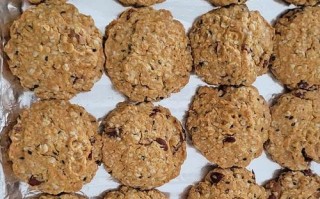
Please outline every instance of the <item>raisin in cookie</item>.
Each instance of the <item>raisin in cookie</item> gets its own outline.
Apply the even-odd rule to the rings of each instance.
[[[264,188],[256,184],[254,174],[249,171],[245,169],[237,168],[226,169],[216,168],[209,172],[206,176],[204,180],[191,188],[188,195],[188,199],[232,199],[236,198],[247,199],[267,199],[267,194]]]
[[[104,59],[102,44],[102,37],[98,30],[95,26],[92,18],[79,13],[76,7],[70,4],[52,4],[43,3],[35,7],[29,9],[23,13],[19,19],[14,22],[10,29],[10,39],[5,47],[5,51],[8,56],[8,61],[10,69],[14,75],[18,77],[22,86],[30,90],[34,90],[36,95],[40,98],[45,99],[68,99],[82,91],[89,91],[95,82],[99,80],[102,74]]]
[[[189,35],[191,44],[194,61],[195,73],[209,84],[232,85],[250,85],[255,81],[256,77],[267,72],[269,59],[272,52],[273,44],[274,29],[268,23],[257,11],[249,11],[245,5],[232,5],[232,6],[215,9],[203,15],[194,23]]]
[[[309,168],[309,162],[313,160],[320,163],[320,97],[320,91],[315,90],[313,91],[297,90],[290,93],[284,94],[278,99],[271,109],[272,122],[269,134],[269,140],[266,144],[266,149],[272,159],[284,167],[286,167],[292,170],[305,170]]]
[[[87,198],[83,196],[78,194],[63,194],[55,195],[43,194],[38,197],[36,198],[39,199],[85,199]]]
[[[173,19],[171,13],[166,10],[155,10],[151,8],[141,8],[137,9],[129,9],[122,13],[118,19],[114,21],[107,27],[106,32],[107,39],[105,45],[105,53],[107,58],[106,69],[109,76],[116,89],[128,96],[130,100],[137,101],[149,101],[158,100],[168,96],[172,93],[177,92],[189,81],[189,74],[192,67],[192,60],[190,51],[188,47],[188,40],[183,25],[179,22]]]
[[[218,6],[227,6],[233,4],[243,4],[248,0],[209,0],[209,3],[210,1],[213,5]]]
[[[274,54],[271,69],[272,72],[278,80],[291,89],[296,88],[312,90],[320,85],[320,17],[320,7],[316,6],[317,7],[308,7],[291,10],[278,19],[275,25],[276,33],[274,47]]]
[[[190,135],[194,145],[209,161],[218,165],[223,168],[228,168],[233,166],[244,167],[248,165],[251,161],[262,153],[263,149],[263,144],[267,139],[267,134],[270,123],[270,116],[269,109],[265,101],[259,94],[256,88],[252,87],[222,87],[216,88],[203,86],[199,88],[189,109],[187,118],[186,127]]]
[[[118,190],[116,190],[108,192],[104,197],[104,199],[133,199],[131,198],[138,199],[168,199],[168,197],[164,194],[159,191],[154,189],[152,190],[147,190],[145,191],[132,188],[124,186],[123,186]]]
[[[163,2],[166,0],[119,0],[123,5],[128,6],[138,6],[136,7],[145,6],[150,6],[154,4]]]
[[[292,198],[297,199],[320,199],[320,177],[313,173],[309,170],[306,171],[289,171],[281,173],[277,179],[272,180],[265,185],[266,189],[269,195],[269,199],[288,199]]]
[[[181,166],[186,157],[186,144],[184,131],[179,121],[171,115],[169,110],[160,106],[155,107],[150,103],[141,103],[137,104],[123,103],[119,103],[116,109],[111,112],[104,121],[105,131],[102,139],[103,143],[102,155],[103,153],[103,161],[108,172],[115,178],[119,180],[122,184],[136,188],[147,189],[153,188],[164,184],[179,175]]]
[[[10,138],[12,142],[9,148],[9,157],[13,164],[12,167],[14,173],[18,179],[29,184],[32,189],[36,189],[49,194],[58,194],[64,192],[75,192],[80,190],[84,184],[90,182],[94,175],[98,167],[96,162],[101,160],[101,138],[97,133],[98,129],[98,125],[94,117],[89,114],[80,106],[73,105],[66,101],[42,101],[34,103],[29,109],[23,110],[18,119],[17,123],[10,133]]]

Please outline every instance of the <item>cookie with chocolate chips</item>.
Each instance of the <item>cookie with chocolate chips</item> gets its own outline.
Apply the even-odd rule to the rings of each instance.
[[[223,86],[216,88],[204,86],[199,88],[195,96],[189,109],[186,124],[187,131],[191,137],[193,145],[211,162],[216,164],[223,168],[228,168],[233,166],[246,167],[251,161],[262,153],[263,149],[263,144],[267,139],[267,134],[270,123],[270,115],[269,108],[262,96],[260,96],[257,89],[253,87],[229,87]]]
[[[85,111],[85,109],[77,105],[73,105],[66,101],[54,101],[42,101],[34,103],[29,109],[23,110],[18,119],[16,124],[13,128],[10,133],[11,144],[9,148],[9,157],[12,162],[13,172],[18,179],[29,184],[31,188],[50,194],[58,194],[64,192],[75,192],[80,190],[83,185],[91,181],[98,167],[97,162],[101,161],[101,138],[98,134],[98,125],[95,118]]]
[[[179,91],[188,83],[190,73],[192,66],[192,59],[190,50],[188,44],[189,43],[183,25],[178,21],[173,19],[172,14],[167,10],[155,10],[149,7],[144,8],[129,9],[122,13],[119,18],[115,20],[107,27],[106,32],[105,54],[107,58],[106,65],[106,70],[115,88],[127,96],[130,100],[139,102],[146,101],[154,101],[163,99],[171,94]]]
[[[142,190],[131,188],[126,186],[122,186],[117,190],[109,191],[104,197],[104,199],[133,199],[131,198],[138,199],[168,199],[168,197],[164,194],[159,191],[154,189],[150,190]]]
[[[242,168],[235,168],[227,169],[215,168],[207,174],[204,180],[195,185],[191,187],[187,199],[223,199],[245,198],[258,199],[263,199],[267,198],[267,194],[264,188],[256,184],[255,179],[254,173]]]
[[[279,177],[275,179],[268,182],[265,187],[269,195],[269,199],[288,199],[292,198],[297,199],[320,199],[320,177],[315,174],[311,174],[313,173],[309,170],[304,171],[290,171],[282,172]]]
[[[128,6],[134,6],[138,7],[143,6],[150,6],[154,4],[163,2],[166,0],[119,0],[123,5]]]
[[[13,74],[19,79],[22,86],[27,89],[34,91],[37,97],[44,99],[69,99],[78,93],[84,91],[88,91],[92,88],[93,84],[99,80],[102,74],[104,59],[102,41],[102,36],[99,31],[95,26],[92,18],[80,13],[74,5],[63,3],[53,3],[42,3],[25,11],[12,25],[10,29],[10,39],[5,47],[5,51],[8,57],[9,68]]]
[[[272,121],[269,133],[269,139],[265,146],[265,147],[271,158],[282,166],[294,170],[305,170],[309,168],[309,163],[313,160],[320,163],[320,106],[320,91],[315,90],[313,91],[297,90],[282,95],[271,108]]]
[[[320,18],[320,9],[319,5],[314,7],[307,7],[290,10],[279,18],[276,23],[275,26],[276,31],[274,47],[274,53],[272,60],[271,71],[279,81],[285,85],[290,89],[303,89],[312,90],[320,87]]]
[[[269,60],[273,49],[273,44],[274,30],[262,16],[256,11],[249,11],[246,5],[231,5],[233,6],[224,7],[213,10],[199,17],[193,25],[189,34],[194,62],[195,73],[204,80],[207,84],[230,85],[250,85],[255,81],[257,77],[267,72]]]
[[[111,175],[125,185],[137,188],[145,189],[149,189],[160,186],[166,183],[179,175],[181,166],[186,157],[186,147],[185,134],[180,123],[176,118],[172,116],[169,110],[160,106],[153,106],[152,103],[143,103],[133,104],[125,102],[118,104],[116,108],[112,112],[108,114],[104,121],[104,133],[102,137],[103,145],[102,153],[105,167]]]

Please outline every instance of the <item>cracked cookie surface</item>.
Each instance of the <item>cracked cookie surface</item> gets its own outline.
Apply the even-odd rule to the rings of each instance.
[[[228,168],[233,166],[246,167],[251,161],[262,153],[263,149],[263,144],[267,139],[267,135],[271,120],[270,115],[269,108],[262,96],[260,96],[256,88],[252,87],[238,87],[240,88],[222,86],[217,88],[203,86],[198,89],[189,109],[186,124],[186,128],[191,138],[193,144],[210,162],[214,163],[223,168]]]
[[[313,160],[320,163],[320,98],[319,100],[320,91],[313,91],[297,90],[287,94],[283,94],[271,108],[272,123],[269,133],[269,139],[265,146],[265,147],[271,158],[282,166],[294,170],[305,170],[309,168],[309,162]]]
[[[188,83],[192,64],[192,60],[187,37],[183,25],[172,17],[171,13],[166,10],[155,10],[151,8],[139,8],[137,9],[129,9],[122,13],[118,19],[113,21],[106,29],[106,33],[107,39],[105,45],[105,53],[107,58],[106,65],[106,70],[115,88],[127,96],[130,100],[137,101],[151,101],[163,99],[173,93],[177,92]]]
[[[233,4],[243,4],[248,0],[209,0],[209,3],[210,1],[213,5],[218,6],[227,6]]]
[[[278,178],[270,181],[265,186],[267,191],[269,195],[269,199],[287,199],[291,198],[298,199],[320,199],[320,177],[314,174],[310,171],[289,171],[281,173]]]
[[[215,168],[206,175],[205,179],[201,182],[193,186],[190,190],[187,199],[235,199],[233,198],[246,199],[248,198],[253,199],[267,199],[267,194],[264,188],[256,184],[255,175],[246,169],[236,168],[227,169]]]
[[[320,11],[320,7],[318,6],[312,7],[299,8],[292,10],[290,10],[278,19],[275,25],[276,33],[274,47],[274,55],[272,59],[271,71],[279,81],[291,89],[297,88],[310,90],[320,86]]]
[[[168,199],[168,197],[164,194],[159,191],[154,189],[152,190],[145,190],[145,191],[132,188],[124,186],[121,186],[120,189],[108,192],[104,197],[104,199]]]
[[[98,30],[95,26],[92,18],[79,13],[76,7],[70,4],[62,3],[43,3],[25,11],[18,20],[13,23],[10,29],[10,39],[5,47],[5,51],[8,56],[8,61],[10,69],[14,75],[18,77],[22,86],[27,89],[35,91],[36,96],[43,99],[69,99],[78,93],[84,91],[89,91],[95,82],[99,80],[102,74],[104,59],[102,44],[102,37]]]
[[[166,0],[119,0],[123,5],[128,6],[150,6],[154,4],[163,2]]]
[[[12,143],[9,148],[9,157],[12,162],[13,171],[18,179],[29,184],[32,188],[46,193],[57,194],[64,192],[75,192],[80,190],[84,184],[90,182],[94,175],[98,167],[96,162],[101,160],[101,138],[98,134],[98,125],[95,118],[89,114],[81,106],[73,105],[66,101],[54,101],[42,101],[34,103],[29,109],[24,109],[18,118],[17,123],[13,128],[9,135]]]
[[[219,8],[211,11],[201,16],[193,25],[189,34],[190,41],[192,49],[192,53],[194,61],[195,73],[209,84],[230,85],[250,85],[255,81],[256,77],[267,72],[268,68],[269,59],[271,55],[273,47],[273,42],[274,30],[262,16],[256,11],[249,11],[245,5],[231,5],[233,6]]]
[[[181,166],[186,157],[186,147],[185,134],[180,123],[176,118],[172,116],[169,110],[160,106],[153,106],[152,103],[144,103],[132,104],[125,102],[118,104],[116,108],[108,115],[104,121],[104,126],[105,130],[102,137],[103,145],[102,153],[105,166],[107,171],[115,178],[125,185],[137,188],[148,189],[160,186],[166,183],[179,175]]]

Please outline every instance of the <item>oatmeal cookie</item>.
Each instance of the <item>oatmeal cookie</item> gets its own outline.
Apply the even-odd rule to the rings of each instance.
[[[312,7],[299,8],[289,11],[278,19],[275,25],[276,33],[274,47],[274,53],[271,69],[272,72],[278,80],[290,89],[294,89],[295,88],[311,90],[320,86],[320,18],[320,6]]]
[[[226,169],[216,168],[209,172],[206,176],[204,180],[191,188],[187,199],[230,199],[239,198],[248,199],[267,199],[267,194],[264,188],[256,184],[254,174],[249,171],[245,169],[240,168],[236,168]]]
[[[147,190],[145,191],[132,188],[124,186],[121,186],[119,190],[111,191],[107,193],[104,197],[104,199],[146,199],[168,199],[168,197],[164,194],[159,191],[154,189],[152,190]]]
[[[43,3],[25,11],[18,20],[13,23],[10,29],[10,39],[5,47],[5,51],[8,57],[8,61],[10,69],[15,76],[19,78],[21,84],[24,88],[35,91],[36,96],[43,99],[69,99],[78,93],[84,91],[89,91],[95,82],[99,80],[102,74],[104,59],[102,44],[102,37],[98,30],[95,26],[92,18],[79,13],[76,7],[70,4],[51,4]]]
[[[123,5],[128,6],[138,6],[136,7],[145,6],[150,6],[154,4],[163,2],[166,0],[119,0]]]
[[[315,90],[313,91],[297,90],[287,94],[283,94],[271,108],[271,115],[272,119],[268,142],[266,143],[265,147],[271,158],[282,166],[294,170],[305,170],[309,168],[309,162],[313,160],[320,163],[320,97],[320,91]]]
[[[32,189],[36,189],[49,194],[58,194],[64,192],[75,192],[80,190],[84,184],[90,182],[94,175],[98,167],[97,162],[101,160],[101,146],[102,148],[101,138],[98,134],[98,125],[95,118],[89,114],[81,106],[73,105],[66,101],[60,101],[54,100],[52,101],[42,101],[34,103],[29,109],[24,109],[18,118],[17,123],[10,133],[11,144],[9,148],[9,157],[12,162],[13,171],[18,179],[29,184]]]
[[[108,172],[115,178],[125,185],[137,188],[145,189],[149,189],[163,185],[172,179],[178,176],[180,172],[180,168],[186,157],[186,147],[185,134],[179,121],[171,115],[169,110],[160,106],[155,107],[150,103],[143,103],[133,104],[127,102],[118,104],[116,109],[109,114],[104,121],[105,130],[102,137],[103,145],[102,153],[103,155],[103,161]]]
[[[211,11],[199,17],[193,25],[189,34],[194,62],[195,72],[201,78],[208,84],[231,85],[250,85],[255,81],[256,77],[267,72],[269,60],[272,52],[273,46],[274,29],[268,23],[257,11],[249,11],[245,5],[231,5],[233,6],[219,8]]]
[[[106,65],[106,70],[115,88],[127,96],[130,100],[137,101],[150,101],[159,100],[169,96],[172,93],[177,92],[188,83],[190,73],[192,66],[192,60],[187,37],[183,25],[172,17],[171,13],[166,10],[155,10],[151,8],[142,8],[136,9],[132,8],[127,10],[123,13],[107,27],[106,32],[105,54],[107,58]]]
[[[269,195],[269,199],[288,199],[292,198],[297,199],[320,199],[320,177],[315,174],[311,174],[313,173],[309,170],[304,171],[289,171],[281,173],[278,178],[270,181],[265,186],[267,191]]]
[[[233,166],[246,167],[251,161],[262,153],[263,149],[263,144],[267,139],[267,134],[271,119],[269,109],[263,97],[259,96],[258,90],[252,86],[248,87],[229,87],[223,86],[216,88],[203,86],[199,88],[189,109],[186,123],[186,127],[194,145],[210,162],[214,163],[223,168],[228,168]]]

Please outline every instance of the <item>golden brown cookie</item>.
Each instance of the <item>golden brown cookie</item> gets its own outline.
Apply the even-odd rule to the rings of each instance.
[[[286,1],[288,3],[293,4],[299,6],[313,6],[317,4],[319,4],[320,1],[318,0],[283,0]]]
[[[145,189],[149,189],[163,185],[172,179],[178,176],[180,172],[180,168],[186,157],[186,144],[184,131],[179,121],[171,115],[169,110],[160,106],[155,107],[150,103],[144,103],[132,104],[126,102],[118,104],[116,108],[109,114],[104,121],[105,130],[103,137],[103,147],[102,151],[103,157],[103,161],[108,172],[115,178],[125,185],[137,188]]]
[[[215,168],[206,175],[205,179],[192,187],[189,192],[187,199],[233,199],[237,198],[242,199],[267,199],[267,194],[264,188],[256,184],[255,179],[254,173],[251,172],[245,169],[238,168],[224,169],[219,168]]]
[[[98,129],[98,125],[94,117],[89,114],[81,106],[73,105],[66,101],[42,101],[34,103],[29,109],[23,110],[18,119],[17,123],[10,133],[10,138],[12,142],[9,149],[9,157],[13,164],[12,167],[14,173],[18,179],[29,184],[32,189],[36,189],[49,194],[58,194],[64,192],[75,192],[80,190],[84,184],[90,182],[94,175],[98,167],[96,162],[101,160],[101,138],[97,133]]]
[[[316,6],[317,7],[311,7],[299,8],[289,11],[278,19],[275,25],[276,33],[274,47],[274,54],[271,69],[272,72],[279,81],[291,89],[296,88],[312,90],[313,89],[320,86],[320,18],[320,7]]]
[[[222,87],[216,88],[203,86],[199,88],[195,96],[189,109],[186,123],[186,127],[194,145],[210,162],[214,163],[223,168],[228,168],[233,166],[246,167],[251,161],[262,153],[263,149],[263,144],[267,139],[267,134],[270,123],[270,115],[268,106],[263,98],[259,94],[257,89],[253,87]]]
[[[219,8],[211,11],[198,18],[191,29],[189,36],[191,44],[194,61],[195,73],[209,84],[230,85],[250,85],[255,81],[256,77],[267,72],[268,68],[269,59],[272,52],[273,44],[274,29],[268,23],[257,11],[249,11],[245,5],[231,5],[233,6]]]
[[[54,195],[44,194],[40,195],[37,199],[85,199],[87,198],[83,196],[78,194],[67,194],[63,193],[65,194]]]
[[[154,4],[163,2],[166,0],[119,0],[123,5],[128,6],[138,6],[136,7],[145,6],[150,6]]]
[[[269,195],[269,199],[320,199],[320,177],[313,173],[309,170],[305,171],[289,171],[281,173],[278,178],[270,181],[265,186],[267,191]]]
[[[18,77],[22,86],[30,90],[34,90],[36,95],[43,99],[69,99],[78,93],[84,91],[89,91],[95,82],[99,80],[101,76],[104,60],[102,44],[102,37],[98,30],[95,26],[92,18],[79,13],[76,7],[70,4],[51,4],[43,3],[35,7],[29,9],[23,13],[19,19],[15,21],[11,27],[10,32],[11,38],[5,47],[5,51],[9,57],[8,61],[10,69],[14,75]]]
[[[168,199],[168,197],[164,194],[159,191],[154,189],[145,191],[132,188],[124,186],[122,186],[117,190],[111,191],[107,193],[104,197],[104,199]]]
[[[192,66],[192,60],[190,51],[188,45],[188,40],[183,25],[172,17],[171,13],[166,10],[155,10],[151,8],[141,8],[137,9],[129,9],[122,13],[118,19],[114,21],[107,27],[106,32],[107,39],[105,45],[105,53],[107,58],[106,67],[107,72],[115,88],[127,96],[130,100],[137,101],[150,101],[159,100],[169,96],[170,94],[178,91],[187,84]]]
[[[266,149],[272,159],[284,167],[286,167],[292,170],[305,170],[309,168],[309,162],[313,160],[320,163],[320,97],[320,91],[313,91],[297,90],[287,94],[283,94],[271,108],[272,121],[269,135],[269,139],[266,145]]]
[[[248,0],[209,0],[209,3],[210,1],[213,5],[218,6],[227,6],[233,4],[243,4]]]

